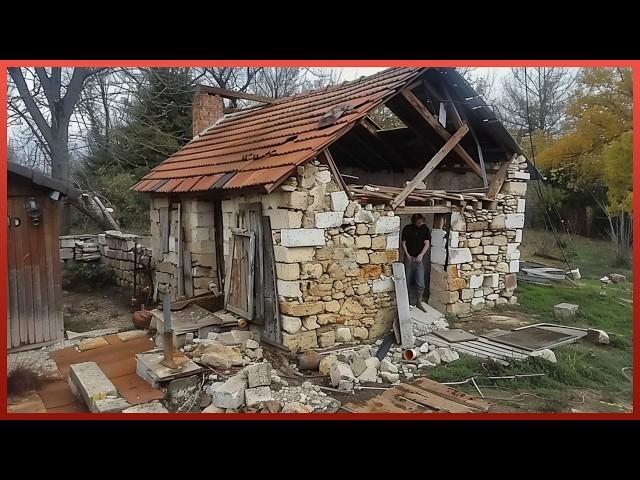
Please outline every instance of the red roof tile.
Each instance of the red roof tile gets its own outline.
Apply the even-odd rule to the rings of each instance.
[[[348,131],[354,124],[416,77],[424,69],[416,68],[391,68],[369,77],[277,100],[263,107],[244,112],[227,115],[199,135],[181,149],[151,171],[131,188],[137,192],[178,192],[201,191],[259,186],[270,187],[294,172],[297,166],[312,158]],[[324,128],[318,126],[323,116],[339,106],[349,106],[335,122]]]

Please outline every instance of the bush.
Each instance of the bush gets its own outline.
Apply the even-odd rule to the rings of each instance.
[[[85,291],[97,289],[113,283],[113,273],[108,267],[98,262],[68,262],[64,268],[62,282],[63,286],[66,290],[81,291]]]

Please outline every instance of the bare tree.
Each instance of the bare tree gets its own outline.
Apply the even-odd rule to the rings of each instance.
[[[500,112],[502,119],[516,134],[518,140],[529,131],[529,118],[532,131],[539,131],[552,136],[557,134],[562,130],[566,105],[576,83],[578,69],[561,67],[547,67],[525,68],[520,67],[511,69],[511,74],[503,80],[503,96],[500,102]],[[528,112],[527,109],[527,95],[528,97]]]

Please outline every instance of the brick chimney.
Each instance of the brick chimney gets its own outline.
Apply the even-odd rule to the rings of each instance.
[[[205,92],[201,89],[197,87],[194,97],[192,108],[192,117],[193,135],[194,137],[210,126],[223,116],[224,103],[221,96]]]

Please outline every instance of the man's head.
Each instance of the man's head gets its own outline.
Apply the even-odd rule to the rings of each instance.
[[[425,224],[425,218],[422,214],[418,213],[412,215],[412,224],[416,226],[416,227],[420,227]]]

